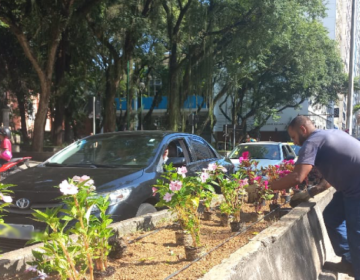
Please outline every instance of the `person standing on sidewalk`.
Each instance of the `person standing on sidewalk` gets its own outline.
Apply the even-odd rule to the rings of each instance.
[[[342,258],[341,266],[353,269],[355,276],[355,280],[360,280],[360,142],[344,132],[340,130],[317,130],[309,118],[302,116],[298,116],[291,121],[288,128],[288,132],[293,141],[297,145],[302,146],[293,172],[269,185],[270,189],[277,190],[287,189],[297,185],[304,181],[313,167],[316,166],[323,176],[325,180],[316,186],[298,194],[294,195],[293,200],[303,201],[307,200],[312,196],[326,189],[331,185],[336,189],[333,198],[324,210],[323,215],[326,228],[336,255],[343,257]]]

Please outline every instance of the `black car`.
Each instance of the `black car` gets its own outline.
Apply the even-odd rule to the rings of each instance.
[[[114,222],[157,211],[154,205],[158,202],[158,198],[152,194],[152,187],[163,171],[163,154],[168,148],[168,157],[166,164],[171,162],[176,166],[187,166],[189,176],[195,175],[210,164],[216,162],[227,168],[229,173],[233,172],[234,167],[229,159],[219,155],[203,138],[191,134],[156,131],[132,131],[100,134],[84,138],[68,146],[38,166],[19,172],[4,179],[1,183],[17,185],[13,189],[13,205],[9,207],[5,217],[5,222],[14,226],[23,234],[22,238],[27,239],[31,231],[44,229],[44,225],[31,220],[33,209],[43,210],[60,205],[56,199],[61,195],[59,189],[53,187],[59,185],[62,181],[77,175],[88,175],[95,181],[96,191],[99,195],[110,195],[110,205],[107,212],[112,215]],[[4,237],[0,241],[0,250],[6,250],[3,245],[14,237],[7,237],[4,243]]]

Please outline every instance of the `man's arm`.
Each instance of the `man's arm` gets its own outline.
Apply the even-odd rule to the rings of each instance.
[[[294,171],[289,174],[286,176],[270,183],[269,186],[272,190],[280,190],[287,189],[291,187],[293,187],[303,182],[306,178],[312,169],[313,165],[303,164],[297,164],[299,165],[295,165]]]
[[[308,187],[308,189],[294,194],[291,199],[290,204],[291,207],[295,207],[301,203],[304,202],[308,201],[310,198],[326,190],[331,186],[325,179],[322,179],[319,183],[313,187]]]

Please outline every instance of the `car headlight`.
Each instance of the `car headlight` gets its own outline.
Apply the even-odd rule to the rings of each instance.
[[[123,202],[121,201],[125,201],[130,195],[132,190],[131,188],[125,188],[114,191],[104,193],[100,193],[97,195],[105,197],[108,196],[109,198],[109,206],[111,206]],[[98,207],[95,205],[93,205],[92,210],[90,211],[95,212],[99,211]]]

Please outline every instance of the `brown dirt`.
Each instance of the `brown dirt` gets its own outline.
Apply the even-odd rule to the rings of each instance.
[[[180,228],[175,224],[173,226],[163,229],[158,232],[147,236],[128,245],[128,250],[129,254],[121,259],[110,259],[108,264],[116,269],[115,273],[111,276],[101,279],[113,280],[164,279],[171,274],[189,264],[190,262],[185,259],[185,252],[184,247],[175,245],[175,231]],[[262,220],[250,228],[245,232],[234,238],[219,248],[171,279],[184,280],[191,280],[200,278],[212,268],[238,249],[246,244],[257,234],[272,224],[275,220],[266,221]],[[201,241],[207,252],[218,245],[233,234],[229,227],[221,227],[218,210],[211,221],[202,221],[201,236]],[[257,218],[252,205],[247,204],[242,207],[243,214],[241,218],[243,223],[247,226],[253,223]],[[6,280],[28,280],[35,276],[35,274],[30,273],[18,275]],[[124,237],[128,242],[136,238],[150,232],[138,232]],[[265,214],[269,207],[263,207]],[[290,207],[286,205],[282,207]]]

